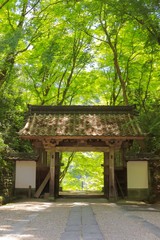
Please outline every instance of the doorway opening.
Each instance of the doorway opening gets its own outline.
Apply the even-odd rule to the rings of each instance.
[[[59,194],[60,196],[67,195],[71,195],[69,196],[76,195],[83,195],[92,196],[103,195],[104,180],[103,171],[104,171],[103,167],[104,155],[102,152],[63,152],[61,158],[62,167],[61,165],[60,184],[60,190]]]

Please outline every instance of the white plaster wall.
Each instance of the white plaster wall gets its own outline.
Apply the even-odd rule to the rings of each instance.
[[[37,187],[36,186],[36,162],[34,161],[16,161],[16,175],[15,184],[15,188],[29,188],[30,185],[33,188]]]
[[[146,161],[131,161],[127,162],[127,181],[128,189],[133,189],[131,188],[138,189],[148,189],[148,162]]]

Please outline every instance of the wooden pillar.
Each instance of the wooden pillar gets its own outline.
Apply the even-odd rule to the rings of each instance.
[[[117,196],[116,192],[115,181],[114,166],[114,147],[111,147],[109,153],[109,200],[116,200]]]
[[[61,165],[60,160],[60,156],[59,152],[56,152],[55,155],[55,197],[58,197],[59,195],[59,184],[60,170],[60,163]]]
[[[104,166],[103,164],[104,168],[104,196],[107,198],[109,198],[109,152],[104,152]]]
[[[50,196],[54,197],[55,195],[55,152],[51,151],[50,152],[50,175],[49,190]]]

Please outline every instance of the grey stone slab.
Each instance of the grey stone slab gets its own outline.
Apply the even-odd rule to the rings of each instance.
[[[87,206],[88,207],[82,207],[82,215],[93,215],[93,212],[91,207]]]
[[[92,218],[82,218],[82,225],[97,225],[96,219]]]
[[[76,214],[81,213],[81,209],[77,210],[73,208],[72,210],[71,208],[70,214]]]
[[[83,238],[83,240],[104,240],[104,238],[102,237],[91,237],[93,236],[89,237]],[[117,239],[116,238],[116,240],[117,240]]]
[[[73,222],[76,221],[81,221],[81,216],[73,216],[71,217],[70,217],[67,219]]]
[[[157,226],[147,221],[143,221],[143,226],[147,228],[149,231],[150,229],[150,233],[151,232],[159,238],[160,238],[160,228]]]
[[[71,214],[68,219],[81,219],[81,213],[76,214],[78,213],[74,214]]]
[[[91,226],[86,225],[82,227],[82,232],[85,233],[95,234],[99,234],[100,232],[99,226],[97,225],[89,225]]]
[[[67,232],[73,232],[77,231],[81,232],[82,227],[80,226],[82,225],[70,225],[72,226],[67,226],[65,230]]]
[[[85,240],[104,240],[104,238],[102,234],[84,234],[82,239]]]
[[[67,225],[81,225],[81,214],[80,213],[78,214],[71,214],[68,219]]]
[[[81,207],[73,207],[70,212],[70,213],[65,230],[61,237],[61,240],[77,240],[81,239],[86,240],[104,240],[103,236],[100,230],[98,225],[91,207],[89,206],[85,206]]]
[[[81,219],[76,219],[72,220],[74,219],[69,219],[67,223],[68,227],[69,226],[81,225]]]
[[[81,208],[83,207],[77,206],[75,208],[74,206],[71,210],[71,212],[81,212]]]
[[[81,239],[81,234],[80,234],[76,232],[65,232],[61,235],[61,239],[59,240],[81,240],[82,238]]]

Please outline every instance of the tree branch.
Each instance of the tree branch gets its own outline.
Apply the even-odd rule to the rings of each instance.
[[[5,1],[0,5],[0,9],[1,9],[11,0],[7,0]]]
[[[68,159],[67,164],[65,168],[61,174],[59,182],[62,183],[63,180],[67,172],[70,165],[73,160],[73,158],[75,154],[75,152],[72,152]]]

